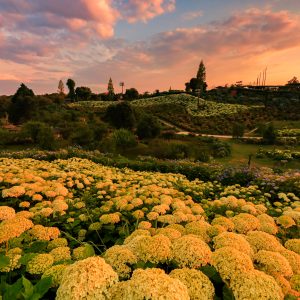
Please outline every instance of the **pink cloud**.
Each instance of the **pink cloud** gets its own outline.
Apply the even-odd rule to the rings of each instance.
[[[124,14],[124,18],[128,20],[131,23],[141,20],[145,22],[150,19],[152,19],[157,16],[163,14],[167,12],[172,12],[175,8],[175,0],[151,0],[147,1],[133,0],[129,0],[128,3],[123,5]]]

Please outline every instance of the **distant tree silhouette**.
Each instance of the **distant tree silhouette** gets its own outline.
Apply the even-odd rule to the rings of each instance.
[[[126,100],[133,100],[138,98],[139,97],[139,93],[138,93],[137,89],[133,88],[129,88],[131,89],[126,89],[125,95],[124,96]]]
[[[64,94],[64,85],[62,80],[60,80],[58,86],[58,93],[60,94]]]
[[[76,97],[75,90],[75,82],[74,80],[69,78],[66,83],[67,86],[69,90],[68,97],[69,98],[74,101]]]
[[[25,84],[22,83],[16,92],[13,96],[11,102],[8,109],[9,117],[9,121],[16,124],[20,123],[25,120],[29,118],[30,118],[30,114],[33,108],[34,102],[34,94],[32,90],[28,88]]]
[[[82,100],[89,100],[90,96],[91,98],[92,93],[90,88],[88,87],[77,87],[75,91],[77,98],[77,99]]]

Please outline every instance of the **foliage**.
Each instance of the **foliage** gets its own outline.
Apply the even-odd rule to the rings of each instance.
[[[117,148],[121,149],[123,148],[125,149],[133,147],[137,145],[137,141],[136,138],[132,132],[128,130],[122,128],[113,132],[112,139],[113,137],[113,141]]]
[[[20,135],[24,138],[30,138],[34,144],[37,144],[41,149],[48,150],[54,150],[56,147],[56,143],[54,135],[54,133],[51,127],[44,123],[36,121],[30,121],[26,123],[25,123],[23,127]]]
[[[34,94],[32,90],[28,88],[25,84],[22,83],[21,85],[13,96],[11,100],[11,102],[8,109],[9,117],[9,121],[16,124],[21,123],[21,122],[30,118],[32,110],[34,106]]]
[[[277,137],[277,133],[273,125],[274,124],[269,124],[265,129],[263,132],[263,142],[267,144],[271,144],[271,145],[275,144]]]
[[[134,111],[132,107],[129,103],[125,102],[119,102],[121,103],[114,104],[107,107],[105,115],[106,120],[112,124],[114,126],[119,129],[120,128],[132,129],[135,125],[136,120],[135,117]]]
[[[138,91],[136,90],[138,89],[132,88],[128,89],[127,88],[124,96],[125,99],[130,101],[133,100],[138,99],[139,95]]]
[[[74,80],[69,78],[66,83],[67,86],[69,90],[68,96],[67,97],[71,99],[73,102],[76,98],[75,87],[75,82]]]
[[[232,137],[234,138],[238,138],[236,139],[243,137],[244,135],[245,130],[245,126],[243,124],[239,123],[235,123],[233,124],[232,133]]]
[[[92,94],[91,89],[88,87],[77,87],[75,91],[75,93],[77,97],[78,100],[88,101],[90,98]]]
[[[137,125],[137,133],[138,137],[142,139],[145,138],[153,138],[159,135],[160,133],[161,127],[156,117],[148,114],[146,114],[142,116]]]

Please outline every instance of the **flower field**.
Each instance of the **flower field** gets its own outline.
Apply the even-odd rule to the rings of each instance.
[[[254,106],[250,107],[245,105],[233,104],[225,104],[216,102],[208,101],[200,99],[199,103],[201,108],[199,111],[198,106],[198,98],[187,94],[178,94],[180,95],[161,96],[150,98],[142,99],[138,99],[130,102],[134,107],[147,108],[155,107],[161,105],[176,105],[181,106],[186,109],[186,112],[190,115],[196,117],[208,117],[206,118],[217,116],[237,114],[251,109],[260,106]],[[78,106],[90,108],[105,108],[112,104],[116,104],[116,101],[80,101],[80,102],[68,104],[72,107],[76,107]]]
[[[113,300],[174,299],[239,299],[243,300],[270,299],[300,299],[300,201],[299,197],[300,181],[299,173],[288,173],[280,175],[266,173],[257,178],[255,183],[245,186],[236,184],[224,185],[217,181],[188,180],[185,176],[178,174],[146,172],[103,166],[86,159],[73,158],[65,160],[60,158],[51,162],[29,159],[0,158],[0,299],[56,299],[60,300],[99,299]]]

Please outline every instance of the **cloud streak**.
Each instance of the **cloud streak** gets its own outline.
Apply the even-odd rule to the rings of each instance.
[[[141,90],[167,89],[170,85],[174,88],[183,88],[185,83],[196,71],[200,59],[204,58],[208,68],[208,80],[214,84],[220,84],[243,77],[247,80],[266,64],[272,64],[270,57],[275,60],[281,58],[283,54],[295,58],[294,51],[300,48],[300,17],[288,11],[275,11],[255,8],[236,13],[222,20],[190,28],[178,28],[155,34],[146,40],[133,42],[114,38],[114,29],[118,20],[126,20],[131,23],[144,22],[175,9],[175,0],[155,0],[146,2],[137,0],[118,1],[104,0],[65,0],[63,7],[60,0],[45,1],[31,0],[0,0],[0,66],[3,74],[0,80],[10,81],[24,78],[35,83],[40,79],[44,79],[43,87],[53,85],[56,90],[56,82],[61,78],[73,77],[80,84],[90,85],[96,91],[105,88],[107,80],[111,76],[117,81],[122,81]],[[285,62],[294,71],[295,63],[286,58]],[[279,67],[274,64],[274,68],[279,72]]]

